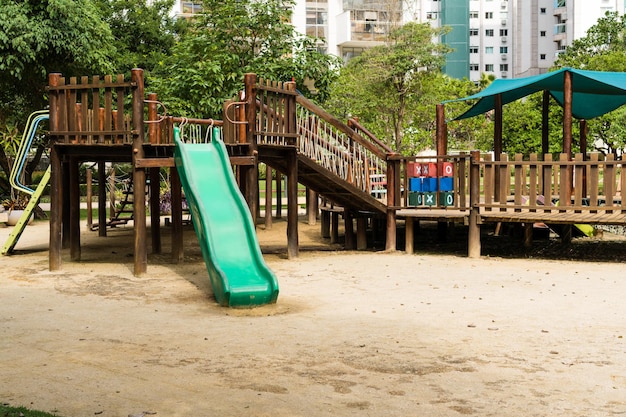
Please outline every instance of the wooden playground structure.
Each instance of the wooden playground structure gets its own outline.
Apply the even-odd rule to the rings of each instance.
[[[405,251],[413,252],[414,225],[421,220],[436,221],[443,225],[454,221],[469,227],[468,256],[480,256],[480,226],[489,223],[519,223],[524,225],[526,244],[531,244],[533,223],[563,224],[561,238],[571,240],[571,226],[575,224],[626,224],[626,201],[621,197],[626,184],[621,161],[608,157],[563,154],[555,161],[550,154],[523,159],[519,154],[509,161],[505,154],[496,153],[496,158],[476,152],[448,155],[442,109],[437,109],[437,155],[433,157],[405,157],[395,153],[354,119],[344,123],[299,94],[293,84],[258,80],[254,74],[246,74],[242,98],[225,103],[223,120],[193,119],[164,115],[156,94],[145,94],[142,69],[133,69],[130,81],[121,76],[65,78],[60,74],[49,74],[51,159],[50,270],[62,268],[62,248],[69,248],[70,260],[78,261],[81,257],[79,164],[92,161],[98,165],[98,183],[105,184],[105,163],[131,163],[133,185],[134,273],[138,275],[147,272],[148,238],[146,205],[150,213],[150,244],[153,253],[161,253],[159,195],[160,169],[169,169],[171,185],[172,262],[180,262],[183,256],[182,197],[180,180],[174,162],[173,127],[183,125],[186,129],[220,128],[242,192],[255,222],[260,211],[258,163],[266,163],[269,180],[273,171],[286,177],[287,221],[287,252],[289,257],[298,256],[298,182],[308,188],[308,211],[314,219],[320,212],[321,234],[336,241],[339,217],[343,217],[346,249],[367,249],[367,231],[374,227],[384,229],[386,250],[396,250],[397,227],[405,227]],[[271,180],[266,183],[265,223],[270,226],[273,214]],[[106,189],[99,186],[99,224],[106,224]],[[98,227],[98,234],[106,236],[106,227]],[[428,183],[431,189],[418,189]]]

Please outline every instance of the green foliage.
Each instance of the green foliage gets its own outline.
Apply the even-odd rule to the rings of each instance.
[[[626,15],[620,15],[616,12],[607,12],[605,16],[599,19],[597,23],[588,30],[586,36],[575,40],[558,59],[555,64],[556,68],[570,67],[589,70],[610,71],[626,71]]]
[[[320,99],[325,99],[328,87],[334,78],[335,58],[321,53],[315,48],[315,40],[298,35],[289,22],[293,0],[269,0],[260,2],[255,0],[241,0],[233,3],[215,0],[204,0],[203,12],[194,18],[193,25],[177,45],[170,56],[162,61],[155,72],[152,80],[154,89],[159,92],[160,100],[166,103],[170,113],[200,117],[220,117],[224,100],[231,98],[240,90],[245,73],[252,72],[263,78],[286,81],[295,80],[299,89],[307,94],[304,80],[313,79]]]
[[[569,67],[588,70],[621,72],[626,71],[626,15],[620,15],[616,12],[607,12],[605,16],[599,19],[597,23],[589,29],[585,37],[575,40],[558,59],[555,64],[555,68]],[[588,147],[607,153],[613,153],[626,147],[626,110],[622,107],[612,112],[588,121]]]
[[[175,0],[155,0],[151,2],[144,0],[96,0],[95,2],[104,20],[109,26],[114,39],[113,44],[116,50],[114,64],[114,73],[129,73],[132,68],[142,68],[148,72],[159,65],[170,53],[176,43],[178,36],[186,30],[187,25],[185,19],[177,19],[170,15]]]
[[[367,50],[361,55],[352,59],[341,71],[339,79],[333,86],[332,97],[327,106],[337,115],[350,116],[358,116],[361,122],[381,138],[385,139],[397,152],[411,152],[416,149],[426,147],[432,142],[429,137],[433,127],[432,123],[423,124],[425,108],[433,106],[441,95],[432,93],[439,91],[438,84],[444,81],[440,71],[445,61],[445,56],[450,50],[447,46],[440,43],[434,43],[432,39],[445,33],[447,29],[434,29],[428,24],[408,23],[390,32],[388,43]],[[434,120],[434,107],[428,120]]]
[[[40,411],[31,410],[23,407],[12,407],[8,405],[4,404],[0,404],[0,416],[7,417],[55,417],[58,415],[44,412]]]

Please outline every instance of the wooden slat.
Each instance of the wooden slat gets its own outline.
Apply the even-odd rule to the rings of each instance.
[[[589,167],[589,172],[588,176],[589,180],[589,206],[597,206],[598,204],[599,177],[599,173],[597,161],[598,161],[598,154],[593,152],[590,156],[590,160],[592,164]]]
[[[614,189],[615,179],[614,158],[614,154],[608,154],[605,159],[607,163],[604,164],[604,171],[603,184],[605,200],[605,204],[612,207],[613,205]]]
[[[537,203],[537,186],[538,182],[537,167],[536,163],[537,161],[537,154],[533,152],[529,157],[531,165],[529,167],[529,197],[528,204],[531,206],[535,206]]]
[[[104,99],[105,103],[104,108],[104,130],[109,131],[113,130],[112,117],[112,113],[113,109],[112,104],[113,100],[111,87],[104,88]],[[106,74],[105,79],[105,83],[111,86],[112,82],[112,76]],[[112,138],[112,140],[108,143],[114,143],[116,139]]]
[[[485,163],[484,168],[484,177],[483,184],[484,200],[487,205],[493,202],[494,182],[495,175],[494,174],[494,165],[489,162],[492,162],[492,158],[490,154],[486,154],[484,158]]]
[[[520,163],[523,158],[523,154],[519,153],[514,156],[515,161],[514,170],[514,202],[517,206],[522,204],[522,193],[526,194],[525,193],[526,189],[525,184],[525,176]]]
[[[583,194],[583,190],[584,170],[585,167],[581,165],[576,165],[574,171],[574,182],[575,180],[574,189],[574,205],[577,206],[582,205]],[[579,162],[583,160],[583,154],[579,153],[575,155],[574,160]]]
[[[116,94],[117,104],[116,106],[117,114],[114,115],[114,126],[116,126],[116,129],[123,129],[124,123],[124,113],[125,89],[122,85],[124,84],[124,74],[118,74],[116,80],[116,85],[119,85],[116,88]],[[124,136],[118,136],[115,141],[118,143],[122,143],[124,140]]]

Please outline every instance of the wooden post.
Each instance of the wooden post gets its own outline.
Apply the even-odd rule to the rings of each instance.
[[[80,192],[79,165],[79,161],[72,157],[69,163],[69,212],[70,244],[70,257],[72,261],[79,261],[81,257],[80,236]]]
[[[107,221],[106,206],[107,199],[106,172],[106,165],[104,161],[99,161],[98,164],[98,235],[101,237],[106,237],[107,235],[106,225]]]
[[[357,250],[367,250],[367,218],[361,216],[357,218],[357,227],[356,246]]]
[[[272,168],[268,165],[266,165],[266,176],[265,199],[265,229],[269,231],[272,227],[273,196],[272,195]]]
[[[354,233],[353,222],[353,217],[352,212],[348,209],[344,207],[344,228],[345,238],[344,245],[347,250],[352,250],[356,249],[356,242]]]
[[[501,161],[501,155],[503,150],[502,137],[503,132],[502,119],[502,98],[500,94],[498,94],[493,98],[495,99],[494,110],[494,161]],[[500,197],[500,176],[496,175],[495,180],[494,197],[495,201],[499,201]]]
[[[307,201],[307,216],[309,225],[315,225],[317,217],[318,211],[318,203],[317,205],[318,198],[318,194],[313,190],[308,188],[306,189]]]
[[[171,204],[171,230],[172,262],[177,263],[181,262],[184,258],[183,241],[182,212],[182,188],[180,177],[176,167],[170,168]]]
[[[162,250],[160,227],[160,171],[159,167],[149,168],[150,188],[150,196],[149,205],[150,209],[152,248],[152,253],[160,254]]]
[[[387,207],[386,218],[387,222],[386,229],[386,251],[396,251],[396,232],[397,234],[396,226],[396,211],[394,207],[396,204],[396,188],[398,188],[396,182],[396,173],[397,161],[393,161],[387,158]]]
[[[533,224],[534,223],[530,222],[524,224],[524,247],[529,248],[532,246],[533,238]]]
[[[481,253],[480,229],[479,218],[479,208],[477,205],[480,201],[480,167],[478,163],[480,159],[480,151],[471,151],[470,168],[470,208],[468,234],[468,258],[479,258]]]
[[[278,219],[282,218],[282,196],[283,188],[282,184],[283,180],[283,176],[280,171],[276,170],[275,173],[276,195],[276,218]]]
[[[564,71],[563,100],[563,151],[571,160],[572,154],[572,96],[573,92],[572,87],[572,74],[568,71]]]
[[[132,127],[135,132],[133,140],[132,151],[133,173],[133,210],[134,232],[134,275],[140,275],[147,272],[146,213],[145,188],[146,190],[146,174],[144,169],[137,167],[137,160],[144,158],[144,89],[143,70],[136,68],[131,71],[131,79],[135,84],[132,100],[133,104],[132,106],[133,114]]]
[[[320,219],[321,221],[321,234],[322,238],[330,238],[330,232],[331,228],[330,221],[330,211],[326,210],[322,210]]]
[[[287,216],[288,258],[296,258],[299,254],[298,229],[298,164],[296,150],[287,150],[287,205],[288,203]]]
[[[93,223],[93,210],[92,201],[93,197],[92,182],[93,181],[92,170],[91,168],[86,168],[86,198],[87,208],[86,206],[87,212],[87,229],[91,230]]]
[[[587,160],[587,138],[588,128],[586,119],[581,119],[579,123],[580,137],[580,151],[582,155],[582,160],[585,161]],[[587,196],[587,170],[586,168],[582,170],[582,187],[581,192],[583,196]]]
[[[62,191],[62,167],[59,153],[55,144],[56,140],[53,138],[50,155],[51,171],[50,188],[51,204],[50,219],[49,242],[49,271],[56,271],[61,269],[62,263],[61,251],[62,249],[62,212],[62,199],[61,195]],[[49,120],[49,127],[51,131],[58,131],[59,125],[59,119],[58,108],[61,104],[59,101],[59,93],[55,90],[51,90],[49,100],[50,105]],[[54,87],[59,86],[61,77],[60,73],[51,73],[48,78],[49,82],[49,86]]]
[[[332,212],[331,215],[331,231],[330,242],[333,244],[338,242],[339,216],[340,215],[336,212]]]
[[[414,254],[414,218],[410,217],[405,217],[405,252],[408,254]]]

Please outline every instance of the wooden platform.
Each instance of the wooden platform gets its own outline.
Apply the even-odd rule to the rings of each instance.
[[[559,211],[555,206],[551,211],[531,212],[527,211],[517,212],[512,209],[508,209],[504,211],[481,211],[478,217],[480,223],[494,222],[527,223],[541,222],[551,224],[597,224],[620,225],[626,225],[626,213],[619,209],[608,212],[607,210],[599,211],[594,213],[590,212]]]

